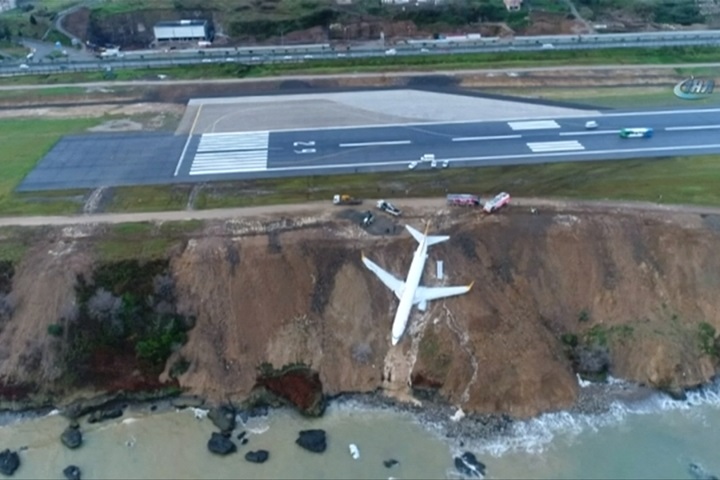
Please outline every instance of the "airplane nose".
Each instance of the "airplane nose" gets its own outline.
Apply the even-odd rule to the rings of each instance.
[[[397,345],[397,344],[399,340],[398,338],[392,337],[392,338],[391,342],[393,346]]]

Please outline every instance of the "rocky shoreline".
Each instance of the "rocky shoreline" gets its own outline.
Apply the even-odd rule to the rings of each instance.
[[[82,433],[83,425],[113,420],[135,413],[147,415],[194,408],[197,419],[207,417],[218,429],[208,441],[207,448],[211,453],[222,456],[238,452],[238,447],[247,444],[244,428],[250,418],[264,417],[272,413],[272,408],[287,409],[289,405],[277,405],[273,407],[258,405],[248,408],[237,408],[231,405],[213,405],[198,396],[168,395],[151,399],[144,398],[134,401],[126,395],[112,397],[101,396],[82,402],[77,401],[61,410],[45,408],[20,412],[3,412],[2,421],[3,425],[53,414],[62,415],[68,419],[68,427],[62,432],[57,432],[59,439],[67,449],[81,448],[83,442]],[[414,419],[446,442],[455,453],[455,468],[466,476],[476,476],[486,468],[471,450],[480,443],[509,437],[515,433],[514,424],[541,418],[515,419],[507,415],[491,415],[465,414],[459,409],[440,400],[425,400],[421,406],[400,402],[379,392],[369,393],[347,393],[324,399],[324,403],[332,410],[371,410],[410,414]],[[572,408],[557,413],[565,413],[575,416],[599,416],[609,413],[618,402],[628,406],[666,395],[668,399],[679,400],[668,393],[627,382],[610,378],[606,383],[583,382],[577,402]],[[312,452],[323,453],[326,447],[324,430],[309,430],[299,431],[298,445]],[[272,453],[266,450],[245,452],[246,462],[265,463]],[[70,464],[63,472],[66,478],[80,478],[80,468]],[[7,450],[3,461],[16,469],[17,452]],[[700,391],[718,389],[718,378],[711,383],[699,388]],[[20,451],[27,447],[12,446]]]

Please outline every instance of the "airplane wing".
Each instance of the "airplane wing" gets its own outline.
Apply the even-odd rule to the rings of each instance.
[[[413,303],[416,304],[459,295],[469,292],[474,284],[472,283],[467,286],[439,287],[418,287],[416,291]]]
[[[374,273],[389,289],[393,291],[396,297],[400,300],[405,284],[405,283],[383,269],[363,255],[362,260],[366,267]]]

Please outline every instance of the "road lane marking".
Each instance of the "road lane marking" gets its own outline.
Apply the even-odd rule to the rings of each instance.
[[[511,122],[507,122],[511,129],[515,131],[524,130],[556,129],[561,128],[557,122],[553,120],[537,120],[533,121]]]
[[[621,130],[603,130],[601,131],[586,131],[564,132],[560,132],[559,135],[562,136],[589,135],[602,135],[613,134],[618,135]]]
[[[374,142],[352,143],[343,143],[339,144],[340,147],[345,148],[355,147],[372,146],[402,145],[405,145],[413,143],[409,140],[401,140],[397,141],[380,141]]]
[[[532,152],[542,152],[565,151],[570,151],[585,150],[585,147],[577,141],[555,141],[551,142],[536,142],[526,143]]]
[[[665,130],[668,131],[686,131],[695,130],[716,129],[720,129],[720,125],[704,125],[700,126],[686,126],[666,127]]]
[[[715,144],[684,146],[675,146],[640,148],[632,148],[609,150],[588,150],[572,152],[551,152],[531,154],[529,153],[500,155],[477,157],[440,158],[438,161],[453,163],[460,162],[490,162],[500,160],[527,159],[532,163],[539,158],[549,158],[567,156],[574,158],[581,156],[614,154],[619,153],[668,152],[686,150],[715,149],[720,151],[720,143]],[[351,169],[366,167],[401,166],[406,166],[414,160],[403,160],[399,161],[353,163],[326,165],[313,165],[286,167],[278,167],[268,168],[267,172],[282,172],[318,170]],[[622,159],[610,159],[617,161]]]
[[[509,135],[489,136],[467,137],[460,137],[452,138],[453,143],[454,142],[479,141],[488,140],[513,139],[522,138],[522,135],[516,134],[518,135]]]
[[[199,116],[202,109],[203,105],[201,104],[196,113],[196,115],[189,132],[188,137],[185,144],[182,152],[179,158],[174,172],[174,176],[177,176],[181,167],[194,132]]]
[[[261,150],[269,148],[269,131],[258,131],[256,132],[248,132],[228,133],[210,136],[202,135],[197,150],[199,152],[242,150]]]

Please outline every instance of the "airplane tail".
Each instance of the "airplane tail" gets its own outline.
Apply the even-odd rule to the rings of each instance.
[[[429,225],[426,228],[425,234],[422,233],[410,226],[406,224],[406,228],[415,239],[420,244],[425,238],[427,242],[427,246],[434,245],[446,241],[451,237],[448,236],[428,236],[427,232]]]

